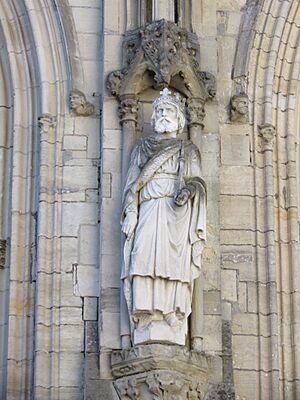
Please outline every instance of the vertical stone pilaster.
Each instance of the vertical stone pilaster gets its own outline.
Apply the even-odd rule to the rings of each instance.
[[[262,282],[258,281],[258,304],[265,302],[267,309],[263,311],[267,314],[267,322],[269,337],[265,339],[261,328],[265,322],[266,317],[262,316],[263,310],[258,309],[259,333],[260,349],[261,347],[260,358],[261,372],[265,375],[262,379],[264,390],[260,393],[269,393],[270,398],[276,398],[278,391],[278,385],[276,373],[279,370],[277,340],[278,335],[277,312],[276,265],[275,244],[274,198],[275,193],[274,188],[273,154],[275,134],[275,127],[268,122],[258,127],[261,140],[261,147],[264,153],[264,179],[265,213],[265,226],[266,246],[264,258],[258,258],[258,268],[261,268],[260,264],[264,263],[266,282]],[[268,369],[268,375],[264,374]],[[267,340],[268,346],[264,345]]]
[[[132,149],[137,139],[137,134],[138,106],[138,102],[136,96],[132,95],[125,95],[120,100],[119,112],[120,118],[120,123],[122,126],[122,133],[123,137],[122,140],[123,144],[122,161],[122,186],[124,186]],[[130,335],[130,326],[128,312],[123,290],[121,290],[120,301],[120,312],[121,318],[120,325],[120,329],[122,348],[129,348],[131,344]]]

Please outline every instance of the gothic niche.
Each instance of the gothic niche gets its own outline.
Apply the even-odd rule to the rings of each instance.
[[[120,121],[123,132],[122,177],[124,190],[121,222],[124,241],[124,255],[122,271],[121,316],[121,338],[123,350],[114,352],[112,359],[112,368],[116,389],[121,399],[171,399],[175,392],[182,399],[202,399],[209,384],[216,381],[212,359],[201,354],[203,333],[201,257],[206,235],[206,185],[201,174],[200,152],[201,148],[201,132],[205,115],[205,102],[215,95],[215,78],[210,74],[199,69],[199,46],[196,35],[181,28],[171,22],[160,20],[140,29],[127,33],[123,45],[125,68],[113,72],[108,76],[107,87],[120,103]],[[150,135],[141,139],[141,128],[145,123],[139,113],[139,100],[149,88],[154,93]],[[187,137],[180,136],[187,121]],[[169,363],[170,357],[173,361],[171,369]]]

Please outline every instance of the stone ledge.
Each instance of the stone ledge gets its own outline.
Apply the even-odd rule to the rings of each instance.
[[[114,378],[114,385],[121,400],[130,399],[140,399],[149,400],[154,398],[159,399],[169,399],[172,394],[176,394],[176,398],[201,400],[207,391],[210,385],[215,383],[221,378],[218,374],[218,364],[222,364],[221,357],[188,350],[184,346],[159,344],[140,345],[127,350],[114,351],[111,356],[112,373]]]

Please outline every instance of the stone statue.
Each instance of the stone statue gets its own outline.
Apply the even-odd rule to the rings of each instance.
[[[155,131],[154,135],[144,138],[133,150],[123,197],[122,230],[126,236],[122,276],[124,293],[131,321],[133,344],[157,342],[175,343],[181,345],[185,345],[188,324],[187,319],[191,312],[193,282],[199,276],[201,267],[201,255],[206,234],[206,194],[205,183],[201,177],[200,155],[196,146],[190,141],[177,138],[178,133],[182,132],[185,123],[184,110],[184,103],[179,94],[173,95],[166,87],[153,104],[152,125]]]
[[[231,122],[238,123],[247,123],[248,121],[248,97],[246,94],[242,93],[241,94],[237,94],[231,97]]]
[[[86,100],[86,96],[80,91],[76,89],[71,92],[70,97],[70,108],[73,113],[77,116],[90,116],[94,114],[95,110],[95,109],[94,105]]]

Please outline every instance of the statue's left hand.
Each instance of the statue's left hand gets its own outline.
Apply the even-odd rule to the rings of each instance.
[[[190,190],[186,187],[183,187],[180,192],[176,195],[175,200],[175,204],[178,206],[182,206],[186,204],[191,195],[191,194]]]
[[[128,212],[122,225],[122,231],[126,236],[128,241],[129,240],[130,240],[133,234],[137,224],[137,214],[134,212]]]

